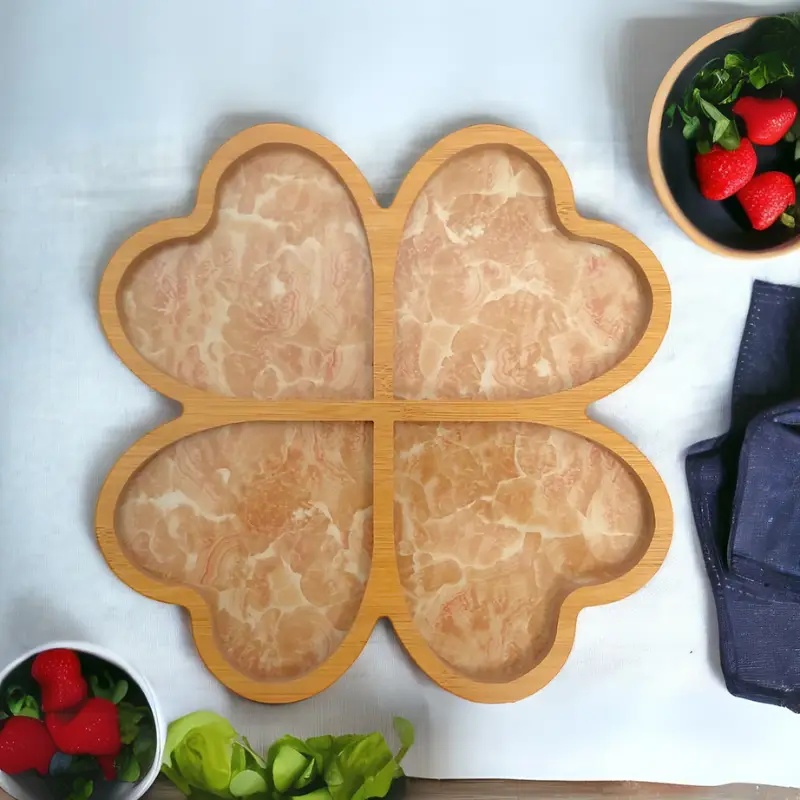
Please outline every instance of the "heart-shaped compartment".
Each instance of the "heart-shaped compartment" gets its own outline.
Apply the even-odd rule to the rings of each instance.
[[[218,190],[215,222],[198,236],[182,241],[171,241],[147,253],[128,273],[120,294],[121,319],[128,339],[149,363],[187,385],[225,395],[261,399],[363,399],[372,395],[372,276],[368,244],[360,216],[345,186],[331,168],[307,150],[286,145],[258,151],[237,163],[225,177]]]
[[[195,640],[206,665],[230,688],[257,701],[285,702],[303,699],[327,687],[352,665],[379,617],[388,617],[417,665],[443,686],[469,699],[494,702],[520,699],[548,683],[567,658],[580,608],[623,597],[643,585],[663,560],[671,529],[670,505],[662,483],[648,461],[620,436],[588,419],[585,406],[634,377],[652,357],[666,328],[670,293],[654,256],[629,233],[577,215],[567,176],[550,151],[522,132],[491,125],[465,129],[442,140],[415,165],[390,208],[382,210],[358,169],[330,141],[292,126],[267,125],[247,130],[221,147],[203,172],[193,213],[148,227],[120,246],[104,276],[99,307],[109,340],[126,363],[152,387],[181,402],[182,416],[138,441],[113,468],[98,499],[97,536],[110,566],[130,585],[149,596],[189,609]]]
[[[328,659],[350,629],[359,608],[369,572],[372,549],[372,428],[364,423],[311,423],[247,422],[196,433],[164,449],[142,467],[127,484],[118,507],[116,530],[130,560],[156,578],[198,590],[213,609],[214,632],[221,651],[237,669],[256,680],[282,680],[306,674]]]
[[[545,177],[523,153],[506,147],[476,147],[451,159],[428,181],[411,209],[405,225],[395,271],[396,328],[395,391],[398,397],[413,399],[511,399],[543,396],[587,383],[620,362],[641,338],[650,316],[650,296],[637,268],[621,253],[604,246],[570,237],[559,225],[552,206],[552,192]]]
[[[561,603],[572,589],[617,578],[640,559],[653,533],[652,509],[640,482],[622,462],[602,447],[579,436],[549,427],[526,423],[401,423],[395,430],[395,528],[400,574],[416,628],[435,653],[452,668],[479,681],[501,682],[517,679],[530,671],[551,648]]]

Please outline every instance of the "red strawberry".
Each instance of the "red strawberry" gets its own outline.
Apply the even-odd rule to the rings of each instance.
[[[32,675],[41,688],[42,700],[42,707],[45,712],[62,711],[77,706],[85,700],[88,694],[88,687],[81,673],[80,661],[76,653],[67,649],[53,649],[38,654],[32,663]]]
[[[102,756],[98,756],[97,760],[105,779],[110,781],[116,779],[116,771],[115,760],[116,756],[112,755],[106,755]]]
[[[774,145],[782,139],[793,125],[797,116],[798,109],[795,103],[787,97],[772,99],[753,97],[741,97],[733,106],[733,112],[743,118],[746,125],[748,138],[754,143],[760,145]]]
[[[751,143],[747,138],[743,138],[738,149],[730,151],[715,144],[709,153],[695,155],[695,167],[701,193],[707,200],[724,200],[734,195],[749,182],[755,173],[757,165],[757,156]]]
[[[796,201],[796,191],[794,181],[785,173],[772,171],[760,174],[737,193],[737,197],[755,230],[764,230],[768,228],[778,220],[786,209]]]
[[[8,719],[0,730],[0,770],[12,776],[33,769],[43,775],[48,775],[51,760],[56,752],[56,747],[44,723],[40,720],[22,716],[15,716]]]
[[[121,748],[121,744],[118,709],[114,703],[105,698],[89,698],[76,712],[46,714],[46,725],[58,749],[69,755],[116,756]]]

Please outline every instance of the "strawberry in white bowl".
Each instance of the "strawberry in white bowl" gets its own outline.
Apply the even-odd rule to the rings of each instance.
[[[0,673],[0,787],[19,800],[90,800],[136,800],[151,786],[159,771],[165,740],[165,727],[153,692],[146,680],[117,657],[98,647],[79,643],[64,642],[52,644],[21,656]]]

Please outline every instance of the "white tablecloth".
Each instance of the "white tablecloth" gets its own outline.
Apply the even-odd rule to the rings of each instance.
[[[785,710],[731,698],[721,681],[711,600],[689,511],[681,455],[690,442],[725,429],[733,364],[753,277],[800,283],[798,257],[760,263],[733,263],[700,251],[666,218],[647,181],[644,139],[650,100],[663,73],[684,47],[716,24],[771,7],[712,2],[667,4],[653,0],[508,0],[283,2],[174,0],[29,0],[0,1],[0,662],[51,638],[83,638],[104,644],[137,664],[152,681],[171,717],[205,705],[225,713],[257,742],[282,734],[387,727],[394,712],[413,719],[420,738],[407,767],[416,776],[656,780],[707,783],[745,781],[800,785],[800,719]],[[236,699],[209,676],[195,653],[182,612],[134,594],[109,572],[94,542],[93,507],[102,478],[123,449],[175,410],[118,363],[99,330],[95,314],[96,284],[107,259],[123,237],[157,218],[188,211],[198,170],[219,142],[251,123],[284,119],[317,130],[341,145],[387,198],[419,154],[446,132],[476,121],[499,121],[527,129],[553,147],[573,178],[580,209],[628,227],[656,251],[672,282],[675,315],[657,359],[632,384],[597,405],[593,414],[625,434],[650,457],[669,487],[676,513],[675,540],[664,566],[648,586],[626,601],[581,613],[574,650],[561,674],[539,694],[512,706],[480,706],[442,692],[407,660],[387,629],[378,629],[355,666],[330,691],[296,706],[266,707]]]

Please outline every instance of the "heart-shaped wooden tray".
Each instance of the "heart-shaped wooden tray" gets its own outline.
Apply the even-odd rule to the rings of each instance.
[[[294,702],[324,690],[353,664],[379,618],[388,618],[412,658],[424,672],[450,692],[480,702],[515,701],[543,687],[566,662],[581,608],[620,599],[642,586],[658,569],[668,549],[673,519],[666,489],[650,463],[623,437],[588,418],[586,406],[623,385],[647,365],[667,330],[670,302],[668,283],[654,255],[629,232],[578,215],[567,173],[551,151],[522,131],[494,125],[469,127],[444,138],[415,164],[389,208],[380,207],[364,177],[340,149],[314,132],[271,123],[246,130],[220,147],[203,172],[192,214],[151,225],[127,240],[114,255],[102,279],[98,308],[107,337],[123,362],[147,384],[183,405],[181,416],[139,440],[114,466],[99,496],[96,521],[99,544],[114,573],[139,593],[188,609],[197,648],[208,667],[224,684],[243,696],[262,702]]]

